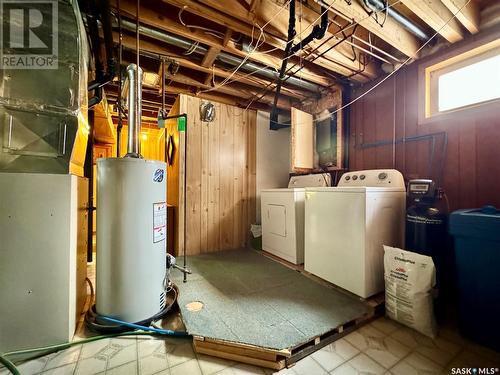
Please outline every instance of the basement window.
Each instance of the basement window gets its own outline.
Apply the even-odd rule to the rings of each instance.
[[[479,52],[473,50],[440,63],[429,67],[425,69],[426,81],[426,100],[425,117],[428,118],[433,116],[465,109],[492,102],[500,99],[500,48],[489,49],[485,52],[483,48],[478,48]]]

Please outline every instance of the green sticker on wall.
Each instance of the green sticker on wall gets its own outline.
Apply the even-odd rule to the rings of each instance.
[[[186,118],[184,117],[179,117],[177,120],[178,131],[182,131],[182,132],[186,130]]]

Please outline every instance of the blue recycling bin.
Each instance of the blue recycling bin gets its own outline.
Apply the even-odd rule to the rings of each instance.
[[[486,206],[480,209],[457,210],[450,215],[449,232],[454,237],[458,285],[459,311],[459,330],[466,337],[481,344],[500,351],[500,211],[492,206]]]

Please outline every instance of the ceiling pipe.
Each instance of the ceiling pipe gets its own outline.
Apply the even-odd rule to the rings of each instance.
[[[292,0],[289,5],[289,17],[287,42],[281,67],[275,90],[275,95],[273,105],[270,116],[270,130],[278,130],[286,125],[279,124],[278,119],[278,114],[277,105],[280,94],[281,87],[285,76],[288,59],[297,52],[300,51],[311,42],[316,39],[320,40],[324,37],[328,27],[328,8],[321,7],[321,21],[319,25],[315,25],[309,35],[302,39],[296,44],[294,46],[293,42],[296,35],[295,25],[296,21],[295,8],[295,0]]]
[[[195,46],[193,41],[149,26],[139,25],[139,31],[141,34],[164,42],[186,50],[192,50],[194,54],[204,56],[208,50],[206,47],[199,45]],[[279,73],[262,65],[246,61],[239,70],[249,73],[255,73],[255,75],[272,80],[279,79]],[[319,92],[321,88],[319,85],[294,77],[290,77],[287,81],[290,85],[313,92]],[[236,67],[242,63],[243,59],[221,51],[217,56],[216,60],[222,63]],[[135,23],[122,18],[121,23],[122,28],[131,31],[135,31]]]
[[[406,29],[414,35],[423,41],[427,41],[430,37],[422,28],[406,17],[400,13],[392,7],[388,7],[387,0],[360,0],[366,7],[375,12],[387,12],[387,15],[391,17],[399,23]]]

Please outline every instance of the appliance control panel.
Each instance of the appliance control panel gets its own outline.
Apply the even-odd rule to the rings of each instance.
[[[404,178],[399,171],[392,169],[388,169],[386,170],[367,170],[350,172],[343,174],[338,184],[339,187],[357,186],[368,187],[384,187],[405,188]]]
[[[319,173],[321,174],[316,174],[300,175],[292,176],[289,181],[288,188],[294,188],[317,187],[327,187],[332,185],[331,177],[329,173]]]

